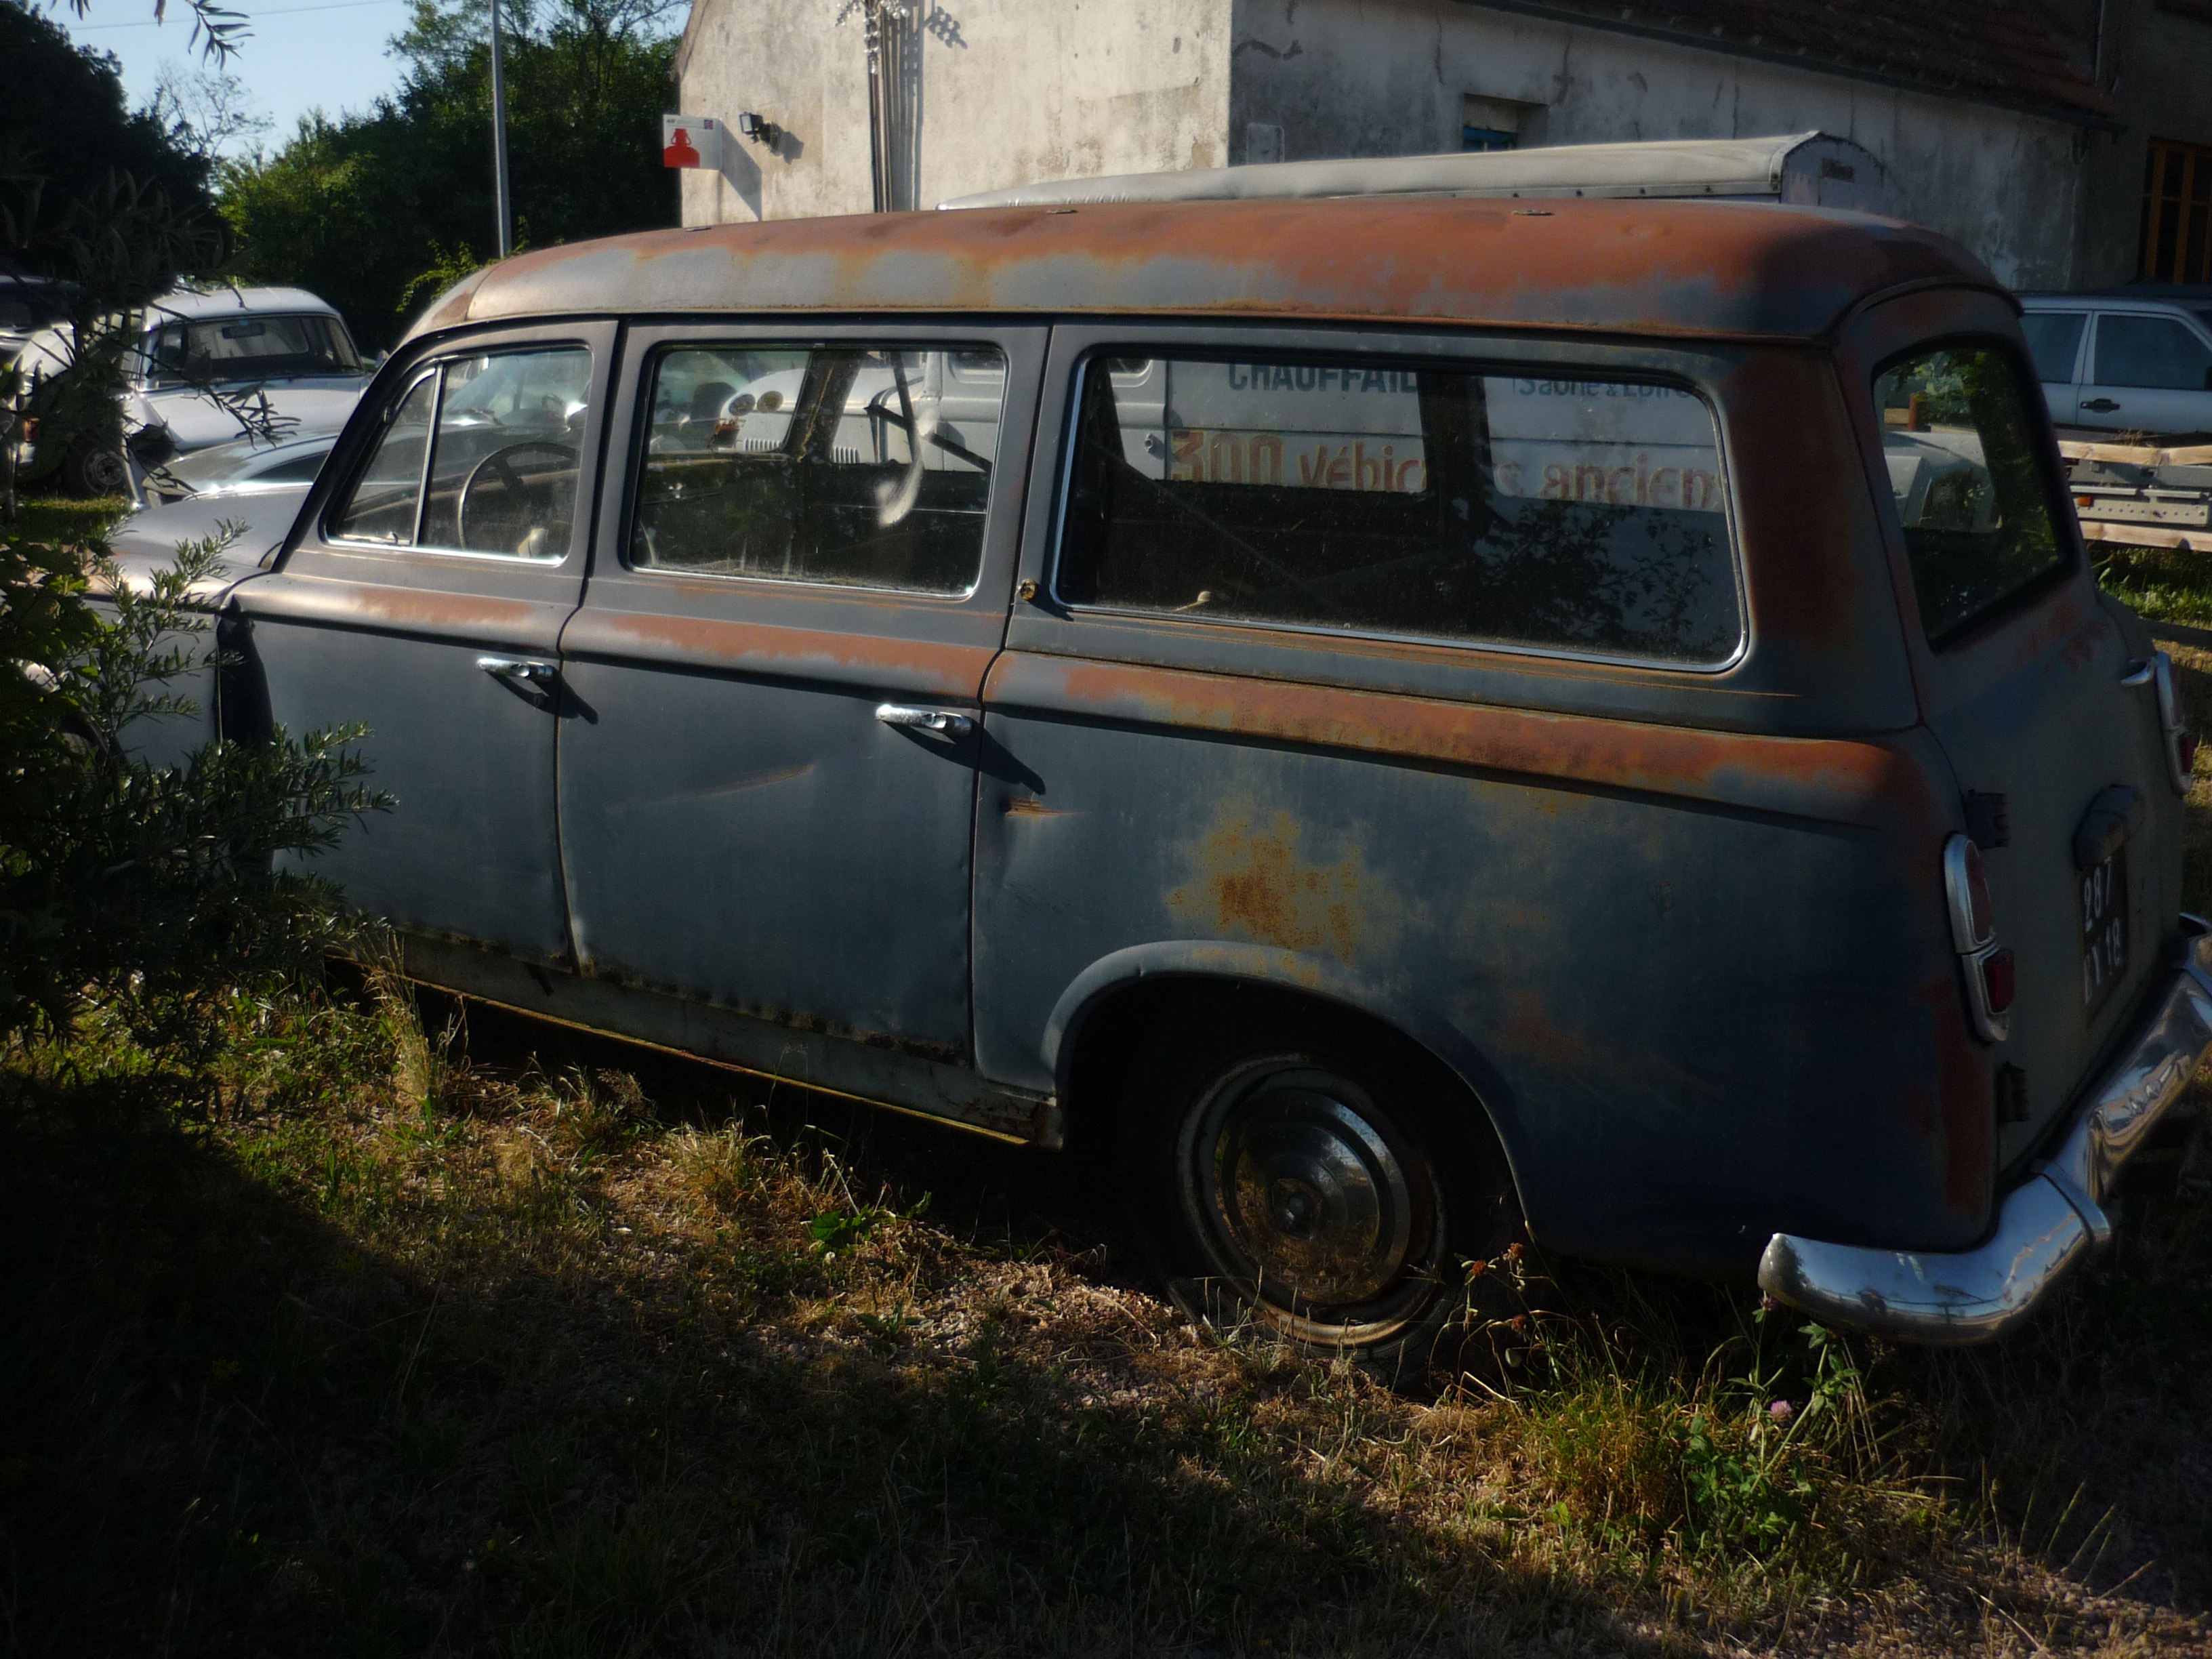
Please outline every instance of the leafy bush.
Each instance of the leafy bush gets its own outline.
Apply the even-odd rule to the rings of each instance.
[[[190,1048],[223,988],[308,969],[348,929],[329,884],[289,868],[283,854],[310,854],[333,843],[348,819],[387,804],[363,784],[358,728],[207,744],[179,766],[157,767],[130,755],[125,738],[135,721],[196,714],[192,702],[165,688],[185,674],[226,665],[204,647],[208,620],[188,602],[191,589],[215,574],[224,542],[190,544],[140,592],[100,550],[90,550],[91,585],[52,547],[11,544],[0,580],[0,651],[10,665],[0,677],[0,1033],[67,1024],[94,997],[164,1047]],[[88,588],[96,583],[112,608],[112,623],[96,613]]]

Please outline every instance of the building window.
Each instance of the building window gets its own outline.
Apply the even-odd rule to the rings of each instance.
[[[2204,283],[2212,279],[2212,149],[2154,138],[2150,142],[2145,186],[2139,276],[2147,280],[2180,283]]]
[[[1536,106],[1506,100],[1468,94],[1463,95],[1460,149],[1468,152],[1499,151],[1519,148],[1523,141],[1524,128]]]

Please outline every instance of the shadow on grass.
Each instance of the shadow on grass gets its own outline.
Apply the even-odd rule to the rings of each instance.
[[[457,1213],[408,1238],[414,1260],[375,1252],[173,1113],[173,1079],[62,1085],[0,1079],[0,1391],[8,1424],[0,1475],[0,1642],[11,1654],[710,1653],[1486,1652],[1527,1634],[1571,1631],[1573,1651],[1653,1652],[1589,1587],[1553,1572],[1503,1565],[1448,1531],[1394,1519],[1238,1424],[1161,1420],[1145,1405],[1089,1401],[1050,1368],[1004,1364],[988,1320],[953,1364],[808,1340],[805,1331],[727,1316],[676,1276],[641,1277],[498,1244],[501,1217]],[[285,1153],[363,1214],[444,1213],[331,1142]]]

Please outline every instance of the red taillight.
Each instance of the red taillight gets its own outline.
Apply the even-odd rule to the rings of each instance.
[[[2193,775],[2194,762],[2201,741],[2198,734],[2190,731],[2184,731],[2178,735],[2177,743],[2181,771],[2185,775]]]
[[[1998,948],[1986,955],[1981,961],[1980,969],[1986,1004],[1991,1013],[2001,1015],[2008,1011],[2014,1000],[2016,986],[2015,957],[2011,948]]]

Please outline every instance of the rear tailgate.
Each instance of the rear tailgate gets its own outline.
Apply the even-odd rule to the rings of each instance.
[[[2012,1166],[2033,1153],[2103,1055],[2122,1037],[2179,909],[2180,793],[2174,781],[2153,651],[2140,623],[2096,592],[2065,497],[2057,456],[2025,358],[2002,340],[1962,338],[1912,349],[1878,365],[1874,383],[1886,468],[1898,509],[1909,588],[1907,625],[1919,671],[1924,718],[1951,763],[1960,791],[1962,819],[1980,849],[1998,945],[2012,951],[2013,1002],[1989,1024],[1998,1074],[1993,1097],[2000,1166]],[[1976,966],[1961,962],[1961,993],[1972,1008]],[[2001,968],[1989,979],[2002,1002]]]

